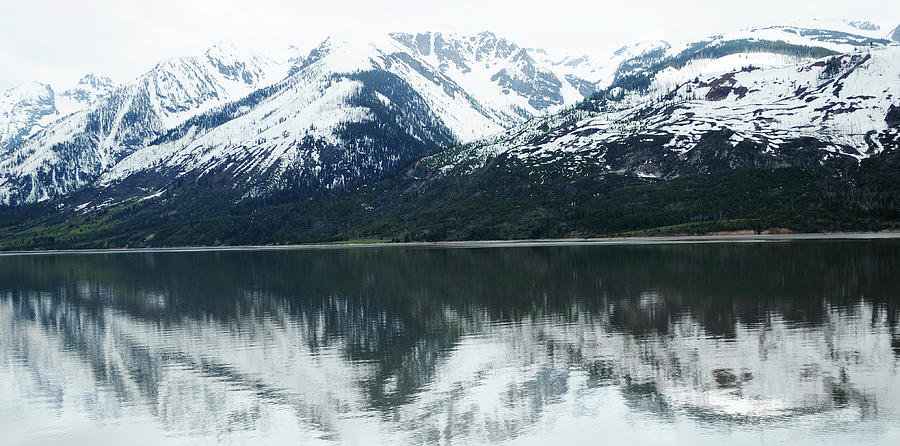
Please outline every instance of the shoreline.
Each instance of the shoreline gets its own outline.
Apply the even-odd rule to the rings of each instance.
[[[900,239],[900,231],[877,232],[792,233],[788,234],[739,234],[631,236],[592,238],[537,239],[464,241],[408,242],[338,242],[280,245],[193,246],[165,247],[116,248],[16,251],[0,251],[1,256],[72,254],[90,254],[176,252],[279,250],[298,250],[399,247],[420,248],[461,248],[465,249],[558,246],[650,245],[687,244],[769,243],[779,243],[797,241],[836,241]]]

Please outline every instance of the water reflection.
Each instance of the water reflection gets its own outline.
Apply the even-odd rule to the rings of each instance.
[[[290,443],[392,444],[581,441],[603,438],[612,443],[758,444],[764,441],[896,444],[900,437],[900,276],[900,242],[884,240],[743,245],[698,245],[449,249],[408,248],[58,255],[0,257],[0,438],[4,444],[100,443],[267,444]]]

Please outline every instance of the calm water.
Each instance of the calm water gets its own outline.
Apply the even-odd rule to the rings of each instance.
[[[59,444],[516,444],[579,443],[638,444],[900,444],[900,240],[874,241],[808,241],[784,243],[521,247],[480,249],[405,247],[263,251],[158,252],[0,256],[0,445]]]

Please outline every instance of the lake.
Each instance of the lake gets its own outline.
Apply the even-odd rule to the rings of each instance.
[[[900,444],[900,239],[875,240],[798,240],[777,242],[438,247],[406,246],[260,250],[72,253],[0,256],[0,445],[319,444],[495,444],[526,445],[595,443],[641,445]]]

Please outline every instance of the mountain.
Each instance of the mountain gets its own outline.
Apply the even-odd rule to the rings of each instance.
[[[58,94],[56,98],[56,107],[60,117],[82,110],[86,108],[101,98],[116,90],[119,86],[108,77],[95,75],[90,73],[83,76],[76,85],[68,87]]]
[[[109,186],[124,182],[141,190],[162,190],[167,182],[192,178],[226,186],[247,196],[263,196],[281,192],[311,193],[319,189],[341,188],[366,180],[376,179],[413,160],[451,145],[494,133],[536,115],[584,100],[574,87],[531,58],[527,50],[487,32],[471,36],[436,33],[416,34],[394,34],[370,41],[359,42],[328,40],[316,47],[290,77],[229,107],[199,116],[123,160],[100,179],[102,185]]]
[[[573,85],[580,85],[585,96],[589,96],[597,90],[609,87],[625,61],[640,59],[644,57],[651,57],[654,52],[667,49],[671,46],[667,41],[644,41],[622,47],[608,54],[597,57],[588,55],[572,54],[557,56],[540,49],[529,49],[533,57],[551,66],[555,72],[572,81]]]
[[[848,53],[861,49],[889,45],[892,41],[882,38],[880,31],[861,31],[844,22],[825,22],[814,21],[806,26],[791,25],[760,27],[725,33],[695,42],[675,44],[660,42],[656,47],[623,61],[617,69],[607,87],[607,98],[626,99],[637,92],[636,102],[645,101],[649,95],[663,96],[680,84],[704,75],[727,72],[751,66],[760,68],[784,66],[829,56]],[[828,25],[828,28],[815,28],[816,25]]]
[[[536,164],[552,163],[565,158],[570,169],[599,165],[610,171],[654,178],[674,177],[700,155],[705,142],[717,137],[726,142],[725,151],[747,156],[746,160],[731,160],[739,167],[754,163],[775,166],[791,164],[795,156],[806,157],[805,162],[836,157],[862,159],[882,152],[897,142],[898,132],[889,115],[900,103],[900,82],[889,80],[900,79],[900,46],[884,46],[778,67],[761,69],[753,66],[697,78],[683,83],[657,99],[649,99],[635,103],[614,101],[600,96],[576,109],[545,119],[536,119],[490,138],[427,158],[422,161],[446,172],[467,173],[485,166],[490,159],[502,156]]]
[[[516,121],[516,117],[529,117],[581,99],[583,95],[578,93],[577,87],[564,78],[557,76],[552,69],[533,57],[530,51],[487,31],[473,36],[429,32],[414,35],[408,34],[392,34],[393,39],[399,42],[415,56],[423,60],[453,81],[480,103],[499,108],[503,116],[493,118],[501,125]]]
[[[285,63],[276,64],[232,48],[213,47],[204,57],[175,59],[158,65],[155,69],[83,111],[36,135],[0,164],[4,176],[0,181],[0,203],[34,202],[62,196],[98,180],[105,187],[129,178],[142,190],[166,188],[167,182],[201,178],[220,184],[230,184],[248,196],[302,190],[333,188],[380,176],[413,159],[453,144],[479,138],[584,99],[593,89],[578,90],[586,81],[558,77],[552,68],[532,58],[529,51],[491,33],[471,35],[432,33],[394,34],[361,41],[326,40],[304,57],[296,53]]]
[[[856,48],[890,43],[870,36],[877,31],[863,31],[843,22],[844,27],[859,33],[785,26],[749,29],[682,46],[652,41],[619,49],[601,64],[588,57],[555,58],[542,51],[524,48],[488,32],[471,35],[448,33],[393,34],[354,41],[327,39],[304,57],[297,51],[285,62],[276,63],[228,45],[212,47],[204,56],[170,60],[81,113],[55,123],[52,129],[35,135],[0,163],[0,202],[13,204],[40,201],[62,196],[94,183],[105,188],[127,183],[134,198],[148,190],[168,190],[173,182],[204,181],[247,197],[285,194],[302,195],[325,189],[339,188],[382,177],[399,166],[452,145],[469,142],[503,130],[531,118],[569,106],[600,90],[608,98],[634,103],[665,94],[675,86],[705,73],[720,72],[746,65],[779,66]]]
[[[47,118],[57,114],[55,106],[55,96],[52,88],[48,85],[35,82],[31,82],[6,91],[0,98],[0,154],[8,153],[19,145],[34,132],[42,127],[41,123]]]
[[[414,240],[531,238],[599,236],[644,231],[691,233],[742,230],[767,231],[806,231],[898,228],[900,191],[895,178],[900,168],[900,47],[891,44],[770,68],[749,67],[697,77],[661,96],[643,95],[643,100],[612,100],[602,94],[571,109],[546,117],[539,117],[494,136],[423,158],[400,177],[349,193],[340,206],[322,202],[297,215],[329,221],[342,213],[355,224],[334,223],[328,231],[297,230],[294,237],[315,239],[330,234],[367,234]]]
[[[37,82],[29,82],[4,92],[0,104],[0,153],[11,153],[28,138],[62,117],[83,109],[100,98],[114,90],[116,86],[108,77],[87,74],[75,85],[54,90],[50,85]]]
[[[751,28],[689,43],[649,42],[623,47],[607,57],[563,56],[520,46],[489,33],[470,35],[447,33],[394,34],[352,41],[327,39],[307,53],[295,49],[280,63],[234,49],[207,52],[220,55],[173,60],[31,137],[0,164],[0,199],[9,204],[39,203],[10,210],[17,240],[32,236],[36,245],[48,245],[34,229],[50,222],[36,210],[47,210],[67,228],[87,224],[92,231],[55,233],[53,247],[107,240],[116,244],[267,243],[375,236],[408,239],[560,237],[608,234],[670,226],[712,230],[781,227],[803,230],[892,227],[900,218],[893,206],[900,198],[891,178],[897,172],[900,112],[900,46],[890,42],[876,24],[841,22]],[[178,89],[189,82],[156,82],[184,65],[204,67],[193,79],[220,77],[233,88]],[[103,126],[92,123],[96,116],[108,117]]]
[[[284,66],[228,44],[212,46],[201,56],[171,59],[161,63],[134,81],[101,96],[91,92],[109,83],[95,78],[86,78],[79,88],[65,91],[64,97],[72,102],[95,100],[90,106],[56,121],[42,129],[14,148],[0,163],[0,203],[16,203],[40,201],[67,194],[93,181],[102,173],[135,150],[142,148],[165,131],[198,114],[217,106],[242,97],[283,77]]]

